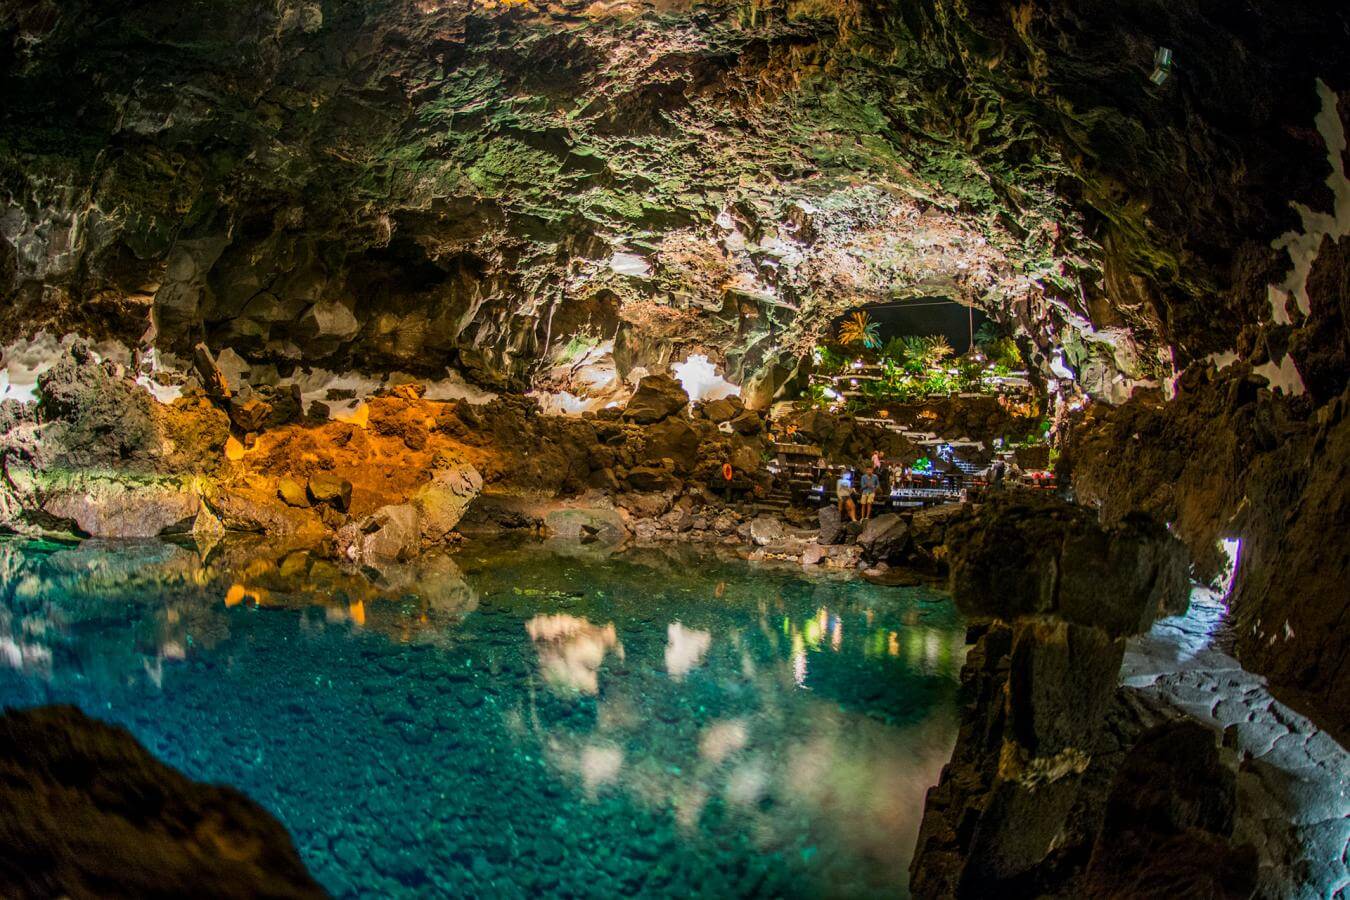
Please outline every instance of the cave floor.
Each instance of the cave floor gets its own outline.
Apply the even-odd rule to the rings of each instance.
[[[1350,879],[1350,753],[1312,722],[1273,697],[1264,679],[1246,670],[1225,648],[1227,607],[1215,592],[1197,588],[1187,615],[1159,620],[1149,633],[1131,640],[1122,669],[1122,682],[1223,733],[1223,746],[1239,755],[1238,806],[1234,838],[1256,846],[1260,862],[1260,897],[1321,898],[1346,896]]]

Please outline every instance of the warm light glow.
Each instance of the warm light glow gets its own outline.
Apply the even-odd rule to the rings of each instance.
[[[343,414],[338,414],[334,416],[334,420],[353,425],[363,429],[367,428],[369,423],[369,405],[363,402],[357,405],[351,412]]]

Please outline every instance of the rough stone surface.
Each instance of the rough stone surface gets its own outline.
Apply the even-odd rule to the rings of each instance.
[[[1184,548],[1158,524],[1137,517],[1110,529],[1102,529],[1091,511],[1036,492],[1017,491],[995,496],[947,525],[946,538],[953,596],[966,615],[1011,620],[1021,616],[1054,614],[1068,621],[1101,628],[1116,637],[1144,631],[1158,616],[1184,611],[1190,592]]]
[[[738,397],[732,396],[705,402],[700,407],[702,414],[711,421],[718,424],[735,419],[743,409],[743,405]]]
[[[749,523],[751,541],[757,546],[766,547],[784,538],[784,525],[778,518],[770,516],[758,516]]]
[[[1227,565],[1218,545],[1219,538],[1241,538],[1233,602],[1238,658],[1268,676],[1288,697],[1345,739],[1350,733],[1350,625],[1341,604],[1326,601],[1328,586],[1350,582],[1350,544],[1327,537],[1341,534],[1350,511],[1350,399],[1343,395],[1329,402],[1309,421],[1306,399],[1271,393],[1264,379],[1238,363],[1221,372],[1193,371],[1179,382],[1177,398],[1171,402],[1145,392],[1120,407],[1095,412],[1074,431],[1066,463],[1079,497],[1100,507],[1105,522],[1119,521],[1136,509],[1174,523],[1174,532],[1185,542],[1202,578],[1215,580]]]
[[[884,513],[867,520],[862,530],[855,541],[862,550],[864,558],[872,562],[898,560],[907,548],[909,541],[910,525],[896,513]]]
[[[679,381],[668,375],[650,375],[643,378],[623,411],[624,418],[639,424],[651,424],[680,413],[686,408],[689,402],[688,395]]]
[[[77,476],[58,479],[45,490],[41,509],[55,524],[65,521],[73,522],[78,532],[92,537],[115,538],[152,538],[163,534],[189,531],[201,507],[200,497],[178,479],[165,479],[152,481],[87,478]]]
[[[411,504],[384,506],[361,521],[343,526],[338,533],[338,548],[341,555],[352,561],[377,567],[391,563],[408,561],[416,555],[420,546],[421,528],[417,509]]]
[[[315,503],[331,505],[340,511],[345,511],[350,507],[353,488],[352,483],[348,480],[324,473],[313,475],[308,481],[307,488],[308,495]]]
[[[471,464],[465,463],[461,465],[435,469],[431,481],[414,494],[413,503],[419,515],[422,540],[426,543],[442,543],[447,540],[483,487],[483,478]]]
[[[1072,815],[1093,795],[1091,774],[1106,713],[1117,682],[1125,647],[1124,637],[1147,629],[1160,614],[1187,607],[1189,589],[1182,546],[1157,525],[1135,517],[1113,529],[1102,529],[1089,511],[1037,493],[1014,492],[995,496],[952,521],[946,529],[953,598],[965,614],[985,623],[961,674],[972,702],[962,712],[962,728],[951,762],[929,795],[912,872],[917,897],[983,897],[1013,891],[1035,894],[1032,884],[1055,878],[1056,860],[1075,821]]]
[[[326,896],[306,871],[285,829],[260,806],[233,789],[196,783],[154,759],[126,730],[92,720],[73,707],[44,707],[25,711],[8,710],[0,719],[0,889],[10,897],[203,896],[301,898]]]
[[[306,508],[312,505],[306,487],[288,476],[278,479],[277,494],[287,505],[299,508]]]

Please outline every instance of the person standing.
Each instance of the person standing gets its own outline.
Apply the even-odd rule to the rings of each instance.
[[[879,487],[879,479],[872,466],[868,466],[861,479],[860,491],[861,515],[864,520],[869,519],[872,514],[872,510]]]
[[[838,500],[840,520],[842,521],[846,513],[851,521],[857,521],[858,519],[852,496],[853,492],[851,474],[845,469],[836,482],[836,495]]]

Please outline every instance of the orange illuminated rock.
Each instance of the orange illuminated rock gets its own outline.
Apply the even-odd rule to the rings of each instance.
[[[321,473],[310,478],[308,484],[308,495],[315,503],[331,505],[341,511],[347,511],[350,506],[353,487],[351,481],[326,473]]]
[[[310,506],[310,500],[306,488],[292,478],[284,477],[278,481],[277,495],[289,506],[303,508]]]

